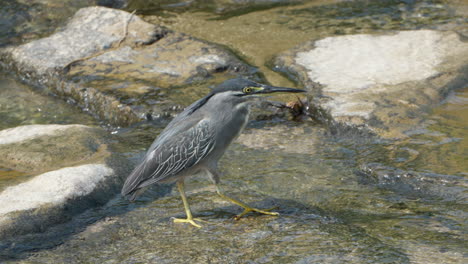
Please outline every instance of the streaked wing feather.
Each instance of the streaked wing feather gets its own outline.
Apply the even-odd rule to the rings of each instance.
[[[187,130],[183,131],[165,139],[152,147],[147,153],[143,162],[137,166],[127,179],[122,190],[122,194],[126,195],[136,190],[157,182],[168,179],[176,175],[184,170],[194,166],[201,162],[213,149],[215,145],[214,137],[214,133],[207,120],[203,119]]]

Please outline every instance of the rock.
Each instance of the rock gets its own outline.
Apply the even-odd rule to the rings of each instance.
[[[77,197],[86,195],[92,192],[98,183],[114,173],[112,169],[102,164],[87,164],[82,166],[62,168],[58,170],[45,173],[35,177],[30,181],[14,186],[8,188],[0,194],[0,200],[4,206],[0,210],[1,215],[16,211],[33,209],[47,204],[51,205],[55,205],[63,203],[68,199],[72,199]],[[17,193],[24,193],[24,196],[18,196]]]
[[[145,118],[155,118],[166,115],[177,104],[168,94],[169,88],[206,80],[215,74],[222,73],[228,74],[253,73],[254,69],[242,62],[229,52],[213,44],[145,22],[137,16],[123,11],[100,7],[88,7],[79,10],[63,29],[47,37],[15,47],[0,49],[1,65],[8,70],[14,70],[23,79],[34,85],[42,85],[54,93],[76,102],[86,110],[115,125],[125,126]]]
[[[58,125],[32,125],[28,126],[23,126],[10,129],[0,130],[0,145],[16,143],[27,140],[31,140],[43,136],[47,136],[54,135],[61,131],[74,127],[83,127],[85,126],[77,125],[68,126]]]
[[[453,32],[425,30],[417,31],[403,31],[390,35],[352,35],[327,38],[309,42],[279,56],[276,61],[279,68],[292,74],[316,95],[316,104],[329,112],[331,118],[335,121],[353,125],[364,125],[381,135],[387,137],[401,137],[403,132],[421,121],[417,117],[432,104],[440,102],[450,90],[462,87],[467,84],[468,45],[460,39],[459,35]]]
[[[187,35],[168,31],[165,36],[153,44],[138,48],[134,48],[127,46],[110,51],[74,66],[70,73],[73,77],[77,76],[78,79],[91,80],[99,77],[120,79],[127,78],[140,81],[142,80],[149,81],[159,87],[168,87],[187,84],[196,81],[202,81],[207,77],[216,72],[222,72],[227,70],[238,71],[245,67],[230,54],[213,45],[203,41],[195,39]],[[136,84],[128,84],[119,87],[119,90],[127,90],[132,91],[137,87],[131,88]]]
[[[96,4],[101,5],[106,4],[101,0],[14,0],[6,0],[2,2],[2,7],[0,10],[0,46],[7,45],[24,43],[48,35],[53,31],[57,24],[61,24],[67,20],[80,8]],[[114,5],[118,1],[113,1]]]
[[[33,172],[38,172],[56,169],[80,163],[84,161],[108,155],[105,133],[102,130],[82,125],[28,125],[2,130],[0,132],[0,165],[4,167],[13,169],[18,171]]]
[[[154,41],[154,34],[157,29],[157,27],[143,21],[137,17],[123,11],[114,10],[102,7],[90,7],[80,9],[67,24],[64,29],[48,37],[31,42],[12,49],[11,54],[12,60],[22,69],[40,75],[60,69],[62,69],[69,64],[76,60],[82,59],[109,48],[125,37],[123,29],[129,20],[128,26],[129,30],[126,40],[134,45]]]
[[[190,195],[192,209],[203,209],[203,213],[194,211],[196,216],[208,221],[199,229],[183,224],[172,224],[172,217],[183,217],[180,199],[176,196],[165,197],[149,206],[140,207],[121,215],[94,224],[54,249],[40,251],[26,260],[40,263],[53,261],[58,262],[101,262],[109,260],[125,263],[185,263],[189,260],[196,263],[262,263],[267,262],[290,263],[313,263],[317,262],[336,263],[378,263],[390,258],[400,263],[407,260],[401,249],[390,246],[354,227],[320,215],[320,210],[315,207],[308,207],[294,201],[284,199],[270,199],[257,195],[241,195],[249,201],[256,200],[255,206],[265,207],[278,206],[282,208],[280,217],[251,214],[238,221],[231,220],[234,214],[240,213],[240,209],[223,201],[214,193],[203,192]]]
[[[277,148],[283,152],[299,154],[313,154],[316,152],[317,136],[318,131],[310,129],[310,127],[306,126],[277,125],[260,129],[252,128],[246,129],[246,131],[239,136],[237,142],[250,148],[267,150]]]
[[[130,167],[128,161],[116,153],[112,153],[108,145],[110,141],[104,130],[80,125],[30,125],[0,131],[0,163],[2,167],[24,171],[33,175],[40,171],[45,172],[17,185],[8,187],[0,192],[0,240],[28,233],[42,232],[53,225],[67,221],[74,215],[92,207],[103,204],[120,190],[123,179],[127,174]]]
[[[43,231],[49,226],[58,222],[62,222],[70,217],[70,211],[78,210],[76,203],[81,203],[79,207],[83,207],[83,203],[90,203],[92,199],[98,201],[97,197],[101,191],[105,191],[103,187],[109,184],[109,178],[115,177],[114,172],[112,169],[103,164],[88,164],[80,166],[64,168],[39,175],[27,182],[15,186],[9,187],[0,193],[0,202],[3,206],[0,210],[0,237],[4,238],[13,234],[17,235],[25,233]],[[91,192],[96,197],[91,197]]]
[[[436,197],[442,200],[456,202],[464,197],[464,193],[468,185],[468,181],[464,176],[439,174],[431,172],[404,170],[373,162],[360,165],[360,183],[377,185],[379,188],[388,190],[418,199],[422,197]]]

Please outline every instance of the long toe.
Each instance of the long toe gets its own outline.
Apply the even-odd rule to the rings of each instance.
[[[207,222],[207,221],[197,218],[189,218],[185,219],[173,218],[173,222],[176,223],[188,223],[198,228],[199,228],[203,227],[195,222],[196,221],[203,222]]]
[[[248,207],[243,209],[245,210],[240,214],[235,216],[234,218],[235,220],[239,220],[241,217],[250,212],[255,212],[268,215],[277,216],[280,214],[277,212],[272,212],[270,211],[278,208],[276,207],[275,207],[267,209],[260,209]]]
[[[258,209],[254,209],[253,211],[259,213],[269,215],[277,216],[280,214],[277,212],[272,212],[270,211],[276,208],[272,208],[270,209],[266,209],[262,210]]]

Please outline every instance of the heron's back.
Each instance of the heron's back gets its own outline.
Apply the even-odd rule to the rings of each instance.
[[[239,102],[228,98],[224,95],[214,95],[214,100],[205,101],[205,104],[193,111],[192,107],[200,103],[204,98],[196,102],[174,119],[153,143],[147,152],[143,160],[128,177],[122,190],[122,196],[134,194],[140,189],[157,182],[166,182],[176,180],[183,175],[188,177],[187,172],[194,172],[197,166],[217,167],[217,163],[229,145],[240,133],[247,123],[249,112],[249,106],[244,102]]]

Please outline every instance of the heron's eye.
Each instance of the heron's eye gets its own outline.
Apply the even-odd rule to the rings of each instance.
[[[252,88],[250,87],[245,87],[243,90],[244,93],[251,93],[252,92]]]

